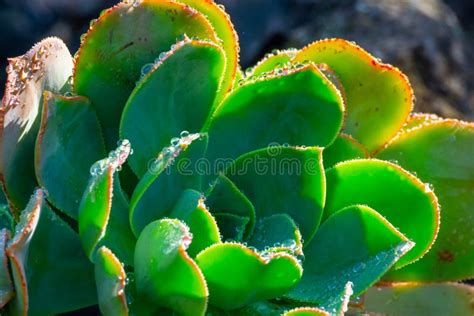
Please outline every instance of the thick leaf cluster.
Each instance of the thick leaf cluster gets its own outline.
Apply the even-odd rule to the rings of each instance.
[[[435,311],[458,314],[469,313],[473,289],[453,283],[430,285],[406,283],[457,281],[474,276],[474,238],[472,210],[474,203],[474,124],[423,114],[411,114],[414,96],[408,80],[397,68],[384,64],[353,43],[338,39],[321,40],[298,50],[276,51],[243,74],[238,67],[238,39],[226,12],[211,0],[147,0],[121,2],[92,22],[74,59],[60,39],[47,38],[22,56],[10,59],[7,84],[0,114],[0,177],[9,206],[0,208],[1,239],[0,304],[11,315],[53,315],[97,304],[105,315],[343,315],[351,305],[356,311],[428,315]],[[449,308],[430,297],[449,294]],[[366,300],[361,303],[354,299],[360,295]],[[384,286],[372,286],[382,279]]]

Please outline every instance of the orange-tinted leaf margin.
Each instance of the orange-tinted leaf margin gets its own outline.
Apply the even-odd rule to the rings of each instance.
[[[23,316],[27,316],[29,300],[28,295],[27,280],[25,271],[20,258],[19,259],[16,253],[22,246],[27,240],[33,232],[37,225],[39,221],[41,211],[41,207],[44,199],[44,194],[42,190],[37,190],[35,193],[35,201],[33,206],[29,214],[27,215],[28,217],[27,221],[21,231],[19,236],[15,235],[11,243],[6,249],[7,256],[10,258],[13,268],[18,272],[20,279],[21,284],[21,288],[15,290],[21,292],[20,295],[22,296],[24,304],[23,309]]]
[[[205,277],[200,268],[197,264],[188,254],[186,250],[190,243],[190,238],[192,242],[192,234],[191,236],[189,230],[188,226],[185,226],[186,228],[185,232],[182,239],[180,241],[178,249],[178,254],[198,273],[199,277],[199,281],[204,289],[205,290],[206,302],[206,306],[207,306],[209,298],[209,291]]]
[[[311,43],[304,47],[300,50],[300,54],[303,54],[306,50],[310,49],[314,49],[315,46],[319,44],[336,44],[340,46],[342,50],[349,48],[356,52],[361,60],[365,61],[366,64],[382,71],[388,71],[393,72],[400,78],[404,85],[404,89],[407,93],[408,96],[404,98],[404,100],[408,106],[405,114],[407,118],[413,109],[415,98],[414,92],[407,76],[398,68],[389,64],[385,64],[365,50],[361,47],[354,43],[340,38],[330,38],[321,40]],[[370,154],[374,155],[384,147],[382,145],[381,148],[376,149]],[[404,122],[398,126],[400,130],[405,123]]]
[[[120,282],[120,286],[117,291],[120,301],[124,307],[128,310],[128,305],[126,296],[125,291],[127,277],[124,270],[122,265],[111,251],[111,250],[104,246],[103,246],[98,250],[104,252],[108,257],[112,259],[112,263],[116,266],[117,270],[120,271],[120,276],[119,274],[118,278]]]
[[[91,21],[90,27],[88,29],[83,35],[80,44],[79,48],[76,53],[73,60],[74,64],[73,73],[72,77],[76,79],[77,73],[77,69],[76,65],[81,57],[81,52],[84,45],[88,40],[95,27],[102,23],[104,19],[115,11],[120,9],[123,7],[127,7],[131,5],[124,1],[122,1],[111,7],[103,11],[97,19]],[[160,3],[164,3],[178,7],[180,7],[183,11],[188,13],[188,15],[194,15],[199,14],[203,16],[207,20],[205,16],[196,10],[189,6],[178,2],[166,0],[145,0],[148,2]],[[72,84],[73,88],[73,91],[76,91],[76,83],[74,79]],[[215,32],[213,26],[209,25],[210,28]]]
[[[233,57],[235,65],[231,72],[231,78],[235,79],[237,75],[239,64],[240,66],[240,51],[239,40],[238,35],[231,21],[229,14],[225,10],[224,6],[216,4],[213,0],[200,0],[204,3],[214,8],[216,13],[224,17],[226,24],[231,31],[231,35],[233,39],[232,44],[234,53],[232,57]],[[225,96],[233,89],[233,84],[229,84],[229,86],[226,91],[222,94]],[[228,63],[226,61],[225,66],[224,73],[226,73],[228,69],[227,68]],[[204,15],[206,15],[205,12],[200,12]],[[223,55],[227,58],[226,54]]]
[[[302,312],[307,313],[311,313],[315,315],[324,316],[330,316],[332,315],[323,310],[315,308],[309,307],[299,307],[301,308],[296,308],[286,312],[282,315],[284,316],[299,315],[296,313]]]
[[[91,249],[93,254],[94,253],[94,249],[97,249],[97,246],[101,239],[105,236],[105,232],[107,228],[108,224],[108,222],[110,219],[110,215],[112,207],[113,191],[113,181],[114,181],[113,177],[116,169],[111,165],[110,165],[106,168],[105,172],[107,173],[107,188],[108,186],[107,195],[107,199],[108,203],[107,208],[107,219],[103,226],[101,228],[96,237],[96,243],[95,247]]]
[[[1,268],[5,271],[11,286],[13,289],[13,287],[8,261],[8,257],[4,255],[4,259],[2,263],[1,261]],[[6,247],[7,243],[11,236],[10,232],[6,229],[2,229],[0,232],[0,240],[1,240],[0,244],[2,244]],[[8,296],[4,297],[4,301],[0,301],[0,309],[4,307],[14,296],[14,291],[11,291]],[[6,251],[6,249],[0,249],[0,251]]]

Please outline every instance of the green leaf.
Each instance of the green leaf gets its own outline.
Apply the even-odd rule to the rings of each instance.
[[[265,258],[241,244],[233,243],[214,244],[200,253],[196,258],[196,262],[201,269],[209,286],[210,298],[210,304],[226,310],[235,309],[256,301],[279,297],[285,293],[299,281],[303,272],[299,263],[294,257],[286,253],[272,253]]]
[[[240,51],[237,34],[231,21],[229,15],[225,12],[224,8],[213,1],[191,0],[179,0],[177,1],[190,6],[206,16],[206,17],[212,25],[214,30],[225,53],[225,58],[226,62],[225,67],[225,73],[216,100],[218,103],[231,89],[238,72],[239,52]]]
[[[473,307],[472,303],[474,299],[474,288],[468,285],[452,283],[437,284],[397,283],[391,285],[374,287],[369,289],[364,296],[364,310],[371,314],[373,313],[391,315],[472,315]]]
[[[158,306],[155,302],[142,295],[137,292],[135,277],[134,272],[127,272],[127,283],[125,289],[126,296],[128,304],[129,311],[129,315],[145,316],[168,315],[173,315],[173,311],[167,308]]]
[[[10,237],[10,231],[4,228],[0,229],[0,260],[1,264],[0,269],[0,308],[3,308],[15,295],[12,282],[7,254],[6,253],[6,249],[7,243]]]
[[[249,217],[239,216],[234,214],[226,213],[212,213],[215,219],[223,240],[226,241],[234,241],[241,242],[244,238],[244,233],[249,222]]]
[[[315,147],[270,147],[246,154],[240,157],[226,169],[226,174],[246,195],[255,207],[257,218],[269,217],[275,214],[288,214],[298,226],[305,243],[310,241],[320,223],[325,199],[325,177],[322,164],[322,149]]]
[[[315,308],[307,307],[303,307],[301,308],[296,308],[284,313],[282,316],[309,316],[313,315],[326,316],[330,316],[330,314],[323,310],[322,310]]]
[[[373,159],[364,159],[343,162],[326,171],[326,179],[327,189],[326,204],[324,212],[324,218],[347,206],[358,204],[368,205],[376,210],[409,239],[416,243],[413,249],[396,263],[395,268],[399,268],[417,260],[428,251],[436,238],[439,225],[439,208],[436,197],[428,185],[420,181],[413,175],[394,163]]]
[[[250,151],[285,143],[296,146],[326,146],[334,141],[341,127],[343,116],[343,102],[338,91],[314,65],[310,64],[301,68],[247,82],[232,92],[223,102],[213,116],[209,129],[209,145],[207,156],[211,162],[226,162]],[[245,137],[242,137],[242,130],[245,126]]]
[[[377,156],[383,159],[396,159],[401,166],[414,173],[423,181],[431,184],[440,203],[441,220],[438,237],[430,251],[419,261],[398,271],[394,271],[387,276],[387,280],[414,281],[437,281],[460,280],[474,277],[474,233],[473,229],[474,181],[474,167],[472,158],[474,157],[474,124],[452,120],[442,120],[423,125],[400,134]]]
[[[158,155],[156,159],[150,162],[148,170],[140,180],[131,198],[130,207],[130,223],[133,231],[137,237],[143,228],[151,222],[169,215],[172,209],[177,202],[182,191],[186,189],[194,189],[199,191],[201,184],[200,174],[197,164],[198,159],[203,157],[207,143],[207,138],[199,134],[190,134],[176,139],[171,146],[164,148]]]
[[[293,255],[302,255],[302,240],[300,232],[297,226],[291,217],[286,214],[276,214],[263,218],[257,223],[256,228],[248,243],[249,245],[254,247],[260,251],[287,251]]]
[[[182,194],[177,203],[171,212],[170,217],[181,220],[187,224],[190,230],[193,235],[193,239],[187,251],[191,257],[195,257],[199,252],[212,245],[221,242],[219,228],[217,225],[216,221],[209,211],[204,203],[204,199],[200,192],[193,190],[185,190]]]
[[[252,76],[259,76],[264,74],[275,70],[279,68],[283,68],[286,65],[291,62],[291,60],[297,55],[297,50],[293,49],[286,50],[280,50],[273,53],[267,55],[261,60],[251,69],[248,72],[250,73],[246,76],[252,78]]]
[[[82,97],[65,97],[45,92],[41,124],[36,144],[35,157],[35,166],[38,183],[47,190],[48,194],[47,198],[54,206],[73,218],[77,219],[80,200],[87,184],[90,166],[105,155],[105,149],[99,124],[95,113],[87,99]]]
[[[184,35],[217,41],[215,34],[210,23],[202,14],[183,4],[169,1],[140,1],[135,5],[131,2],[122,2],[105,12],[91,26],[83,39],[75,60],[74,89],[77,94],[87,96],[96,110],[102,126],[108,150],[114,148],[118,137],[118,128],[121,115],[126,102],[140,77],[142,67],[148,63],[152,63],[162,52],[166,51],[176,42],[179,37]]]
[[[26,208],[22,213],[20,221],[16,228],[14,237],[10,240],[6,251],[11,263],[16,295],[10,306],[14,314],[25,315],[53,315],[70,311],[96,304],[96,292],[93,267],[83,252],[79,237],[74,231],[45,204],[43,191],[38,189],[32,197]]]
[[[301,62],[308,61],[327,64],[333,70],[344,87],[347,111],[344,130],[359,141],[371,152],[381,147],[396,134],[405,122],[413,106],[413,92],[407,78],[401,71],[394,67],[383,63],[355,44],[341,39],[329,39],[315,42],[302,49],[295,58],[293,62]]]
[[[139,82],[128,100],[123,113],[120,125],[120,132],[121,138],[129,139],[134,149],[134,155],[130,157],[130,165],[135,173],[140,177],[146,173],[149,161],[158,155],[162,148],[167,145],[172,138],[181,133],[195,133],[200,131],[211,110],[221,79],[225,64],[225,57],[221,49],[214,43],[187,39],[179,43],[156,64],[150,64],[151,70]]]
[[[323,154],[323,159],[324,167],[327,169],[332,167],[338,163],[348,160],[363,158],[368,158],[369,155],[366,149],[357,141],[349,135],[341,133],[332,144],[328,147],[324,149]]]
[[[183,315],[204,315],[206,309],[208,293],[206,282],[198,266],[186,253],[186,249],[192,240],[188,227],[178,220],[165,219],[155,221],[147,225],[140,235],[135,249],[135,276],[138,293],[152,300],[158,305],[172,309]]]
[[[79,209],[79,233],[85,253],[93,263],[95,261],[96,251],[100,246],[105,245],[109,248],[126,264],[132,264],[134,248],[136,240],[131,230],[128,217],[128,203],[121,189],[118,181],[118,177],[115,173],[124,163],[131,151],[130,144],[127,140],[123,140],[116,150],[111,152],[108,157],[95,163],[91,168],[90,178],[89,183],[83,195]]]
[[[0,205],[0,229],[4,229],[5,228],[10,231],[13,231],[14,225],[14,220],[11,213],[10,208],[6,205]]]
[[[206,202],[212,214],[221,213],[226,213],[241,217],[248,219],[248,223],[245,227],[245,232],[243,236],[245,239],[250,235],[253,230],[255,223],[255,210],[253,205],[248,199],[235,185],[231,180],[224,175],[220,174],[212,184],[210,193],[207,196]]]
[[[72,73],[73,63],[72,58],[66,46],[60,39],[51,37],[39,42],[24,55],[9,59],[7,82],[0,112],[0,178],[10,205],[15,215],[27,205],[32,190],[37,186],[34,168],[34,148],[40,121],[43,90],[57,92],[69,78]]]
[[[106,316],[128,316],[128,308],[127,301],[125,294],[126,276],[122,264],[109,249],[104,246],[98,250],[95,265],[95,275],[97,290],[99,307],[102,314]]]
[[[413,247],[413,243],[409,241],[388,222],[385,218],[369,207],[360,205],[354,205],[343,209],[335,213],[324,222],[309,245],[305,247],[304,275],[301,281],[286,297],[296,301],[321,305],[332,311],[334,304],[334,298],[341,298],[347,291],[347,282],[353,282],[353,291],[356,295],[362,292],[381,278],[384,273],[401,257]]]

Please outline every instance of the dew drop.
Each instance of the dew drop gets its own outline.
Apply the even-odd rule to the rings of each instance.
[[[163,61],[167,56],[167,52],[163,52],[159,54],[158,59],[159,61]]]
[[[144,65],[141,70],[141,75],[142,77],[149,73],[152,69],[153,69],[154,65],[153,63],[148,63]]]
[[[430,193],[432,192],[432,188],[430,184],[429,183],[425,183],[424,188],[425,193]]]
[[[178,138],[172,138],[170,142],[172,146],[176,146],[179,145],[180,141],[180,139]]]

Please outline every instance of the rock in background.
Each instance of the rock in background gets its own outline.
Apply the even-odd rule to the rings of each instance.
[[[416,106],[417,111],[433,112],[441,115],[474,120],[474,14],[474,1],[468,0],[382,0],[217,0],[225,5],[235,24],[241,40],[241,60],[244,67],[249,67],[266,53],[276,48],[301,47],[317,39],[331,37],[342,37],[356,42],[379,58],[400,68],[409,76],[417,97]],[[87,29],[89,20],[97,16],[102,9],[110,6],[117,1],[80,0],[80,5],[77,0],[3,0],[0,4],[0,18],[4,25],[0,32],[1,46],[0,50],[1,66],[5,66],[6,57],[22,54],[35,42],[48,35],[56,35],[64,39],[73,52],[79,46],[79,36]],[[0,84],[4,82],[5,76],[2,72]]]

